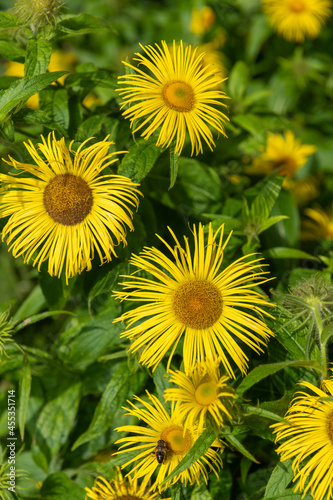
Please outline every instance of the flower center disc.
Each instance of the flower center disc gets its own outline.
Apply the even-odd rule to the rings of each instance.
[[[53,178],[47,185],[44,191],[43,202],[46,210],[52,219],[56,222],[66,226],[75,225],[83,221],[90,212],[93,204],[93,198],[91,189],[85,181],[81,178],[71,174],[61,174]]]
[[[306,8],[305,4],[303,0],[291,0],[289,4],[289,7],[291,11],[296,12],[301,12],[305,10]]]
[[[186,430],[184,435],[184,429],[179,426],[173,426],[164,430],[161,434],[161,438],[167,443],[168,449],[172,454],[177,455],[184,455],[191,449],[192,445],[192,441],[190,433]]]
[[[193,108],[195,101],[194,94],[191,86],[183,82],[179,81],[173,81],[175,82],[170,82],[164,85],[162,92],[162,96],[167,106],[177,111],[185,112],[189,111]]]
[[[186,326],[197,330],[207,328],[211,326],[220,318],[222,311],[222,297],[220,292],[217,287],[213,284],[204,280],[193,280],[180,285],[176,291],[173,298],[173,309],[178,320]]]
[[[208,406],[215,401],[216,401],[217,397],[217,384],[212,381],[209,382],[200,384],[196,390],[195,393],[195,398],[198,404],[205,406]]]
[[[328,436],[332,443],[333,443],[333,411],[328,415],[327,426],[327,430]]]

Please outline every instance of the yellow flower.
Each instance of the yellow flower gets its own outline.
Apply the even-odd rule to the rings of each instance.
[[[316,395],[310,395],[304,392],[298,392],[298,396],[293,400],[291,406],[284,418],[288,423],[283,422],[272,425],[276,434],[276,441],[286,440],[280,445],[277,451],[281,456],[282,461],[293,459],[292,467],[295,475],[294,481],[299,480],[294,492],[303,492],[303,497],[309,490],[314,500],[331,499],[333,490],[333,401],[326,398],[333,396],[333,379],[322,381],[322,390],[308,382],[302,381],[301,385],[311,390]]]
[[[282,135],[268,132],[267,137],[267,144],[266,149],[259,158],[255,158],[252,165],[245,170],[251,174],[260,174],[267,175],[271,174],[274,170],[279,168],[279,175],[286,175],[287,180],[293,177],[298,170],[306,163],[307,157],[311,155],[316,151],[316,147],[312,145],[301,144],[300,140],[295,138],[294,133],[287,129],[284,133],[284,138]]]
[[[326,238],[333,241],[333,205],[328,211],[324,211],[321,207],[317,206],[316,208],[308,208],[304,210],[305,215],[309,218],[302,221],[302,227],[301,238],[304,240],[315,240],[319,238]]]
[[[147,426],[128,425],[117,428],[116,430],[136,434],[132,436],[128,436],[120,439],[115,443],[125,443],[119,448],[128,448],[117,453],[124,453],[136,450],[139,454],[122,466],[124,467],[136,461],[136,463],[131,472],[135,479],[144,477],[143,486],[149,481],[153,473],[158,469],[156,480],[152,487],[153,491],[157,487],[162,490],[170,486],[179,480],[186,484],[199,483],[201,475],[207,484],[208,474],[204,464],[207,464],[218,478],[218,472],[222,467],[222,460],[219,453],[211,448],[199,459],[187,469],[179,474],[162,486],[160,485],[191,449],[201,434],[195,426],[184,428],[183,421],[177,406],[172,408],[170,416],[157,398],[147,392],[149,398],[153,405],[144,401],[134,395],[134,399],[140,403],[141,408],[136,407],[133,403],[129,402],[132,408],[125,408],[128,415],[134,416],[142,420]],[[156,456],[156,447],[161,439],[164,443],[159,443],[163,450],[162,463],[158,462]],[[214,440],[213,447],[220,447],[218,442]]]
[[[100,172],[117,160],[113,156],[121,152],[107,154],[111,143],[106,139],[86,147],[87,140],[74,152],[72,148],[73,141],[67,149],[64,138],[56,140],[55,135],[50,133],[47,140],[42,136],[42,142],[34,146],[32,142],[24,143],[36,164],[23,164],[10,157],[7,163],[22,172],[27,172],[30,176],[24,177],[13,175],[0,174],[0,181],[4,184],[1,189],[0,217],[10,217],[2,232],[2,241],[7,235],[7,243],[15,258],[23,254],[26,263],[32,259],[39,271],[42,263],[48,259],[48,273],[59,277],[65,266],[66,281],[85,269],[90,270],[96,251],[102,264],[116,255],[114,247],[120,243],[126,244],[126,226],[133,230],[131,209],[127,205],[138,207],[137,186],[129,178],[117,175],[107,175],[99,176]]]
[[[268,16],[270,24],[277,30],[278,34],[289,41],[296,42],[302,42],[307,38],[311,39],[316,38],[319,34],[323,25],[331,14],[331,0],[262,0],[263,10]]]
[[[218,427],[224,427],[223,414],[227,415],[231,420],[231,416],[227,408],[230,403],[230,398],[234,398],[234,395],[226,384],[228,377],[220,375],[219,366],[220,360],[207,359],[209,360],[197,362],[188,375],[180,371],[171,371],[172,375],[169,381],[179,386],[179,388],[165,389],[164,396],[166,401],[171,401],[178,402],[180,415],[185,419],[184,427],[196,425],[197,424],[200,431],[207,427],[206,418],[209,415],[215,422]]]
[[[48,67],[48,71],[52,72],[64,70],[64,71],[68,71],[72,70],[75,65],[77,61],[76,55],[72,53],[59,50],[56,50],[51,53],[50,62]],[[8,76],[24,77],[24,64],[12,61],[8,61],[6,64],[6,68],[5,75]],[[35,110],[39,108],[39,94],[35,94],[26,101],[25,106]],[[64,75],[56,81],[63,85],[67,76],[68,75]],[[56,85],[55,81],[53,84]]]
[[[184,48],[182,40],[178,46],[174,40],[171,52],[164,40],[161,49],[156,43],[156,49],[152,46],[141,47],[149,57],[137,53],[135,60],[148,69],[152,76],[126,62],[123,63],[136,73],[119,76],[119,84],[126,86],[118,90],[123,99],[122,107],[129,106],[122,115],[130,119],[131,125],[136,122],[134,132],[144,128],[141,136],[147,139],[159,128],[159,133],[156,145],[168,148],[175,137],[176,143],[175,151],[180,154],[184,146],[186,131],[188,131],[192,147],[191,155],[203,152],[202,139],[206,142],[210,149],[215,145],[209,125],[225,136],[224,125],[229,118],[214,106],[227,106],[220,100],[228,97],[220,90],[215,90],[215,86],[222,83],[223,79],[215,75],[215,69],[202,68],[203,54],[197,55],[197,49],[192,50],[191,46]],[[140,124],[135,121],[140,120]]]
[[[206,33],[213,25],[215,21],[216,17],[214,11],[208,6],[203,6],[200,10],[195,7],[192,10],[191,20],[190,27],[190,31],[196,35],[200,36]]]
[[[127,500],[125,499],[148,500],[154,500],[158,498],[158,493],[153,493],[147,489],[145,485],[138,486],[137,479],[133,479],[129,476],[125,481],[119,467],[116,467],[115,478],[108,482],[102,477],[97,478],[92,489],[86,487],[85,489],[87,493],[86,497],[95,500],[116,500],[120,499]]]
[[[136,308],[132,308],[114,321],[127,321],[130,328],[122,334],[123,337],[136,338],[130,348],[133,353],[144,346],[139,362],[155,368],[170,348],[171,350],[168,368],[177,345],[184,334],[183,352],[185,371],[188,372],[200,359],[220,357],[229,375],[234,377],[234,373],[226,353],[232,358],[242,372],[246,374],[248,358],[241,348],[242,342],[258,353],[273,334],[267,326],[258,316],[269,315],[261,308],[270,305],[261,294],[252,289],[269,280],[263,276],[267,273],[260,268],[261,257],[249,262],[244,261],[250,256],[244,256],[237,260],[222,271],[220,269],[223,259],[223,252],[231,235],[222,243],[224,226],[222,225],[214,235],[211,223],[208,228],[208,240],[206,245],[204,239],[204,227],[200,223],[198,229],[193,225],[194,253],[190,249],[188,238],[184,236],[185,249],[183,248],[170,228],[168,228],[176,244],[173,248],[159,237],[171,254],[172,260],[156,248],[145,248],[138,256],[133,255],[129,262],[141,270],[150,273],[156,280],[140,277],[136,275],[124,276],[127,280],[122,285],[125,291],[115,292],[115,296],[123,300],[133,300],[147,303]]]
[[[302,179],[289,179],[285,187],[291,191],[292,195],[296,202],[299,206],[303,206],[308,205],[310,201],[319,196],[320,192],[321,175],[317,173],[314,175],[310,175]]]

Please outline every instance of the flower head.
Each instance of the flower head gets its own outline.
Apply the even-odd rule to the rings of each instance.
[[[179,406],[179,411],[185,421],[184,427],[198,425],[199,430],[203,430],[207,425],[206,418],[209,417],[215,422],[218,427],[223,427],[225,414],[231,419],[228,407],[234,395],[227,385],[228,376],[220,376],[219,366],[220,360],[215,361],[210,359],[205,361],[197,362],[188,375],[180,371],[171,371],[172,375],[169,381],[179,386],[179,388],[165,389],[164,396],[166,401],[171,401],[178,402]]]
[[[156,500],[158,497],[158,492],[154,493],[151,491],[144,485],[139,486],[136,478],[132,479],[131,477],[124,479],[119,467],[116,468],[115,478],[108,482],[102,477],[97,478],[92,489],[86,488],[85,489],[87,493],[86,498],[90,498],[94,500],[131,500]]]
[[[290,130],[284,131],[284,138],[281,134],[269,133],[267,135],[267,144],[266,149],[259,158],[254,159],[252,166],[248,168],[248,173],[268,175],[276,169],[279,169],[279,174],[287,177],[286,181],[294,176],[297,171],[306,163],[307,157],[311,155],[316,151],[316,147],[312,145],[301,144],[300,140],[295,138],[294,134]]]
[[[145,477],[142,484],[146,484],[158,467],[157,478],[151,489],[165,489],[179,480],[187,485],[198,483],[201,475],[207,483],[208,474],[204,464],[208,465],[210,469],[218,476],[218,472],[222,466],[222,461],[219,453],[210,447],[203,457],[197,460],[186,470],[178,474],[171,480],[161,487],[164,479],[168,476],[191,449],[201,434],[195,425],[184,428],[183,420],[177,406],[172,408],[170,416],[157,398],[147,392],[149,398],[152,404],[148,403],[137,397],[133,397],[145,408],[139,408],[129,401],[131,408],[126,408],[128,415],[134,416],[142,420],[147,426],[128,425],[117,428],[116,430],[134,433],[134,436],[128,436],[120,439],[115,443],[125,443],[120,448],[126,447],[128,448],[117,453],[122,453],[137,450],[139,454],[127,462],[124,467],[136,461],[136,464],[130,473],[136,478]],[[159,441],[163,441],[163,462],[159,463],[156,457],[156,448]],[[219,447],[218,443],[214,441],[213,445]]]
[[[321,208],[322,207],[317,206],[316,208],[307,208],[303,211],[308,218],[302,221],[302,227],[301,238],[304,240],[315,240],[319,238],[326,238],[333,241],[333,205],[326,211]]]
[[[216,75],[214,67],[202,67],[202,60],[204,54],[198,55],[197,49],[192,50],[191,46],[184,48],[182,40],[178,46],[174,42],[171,51],[166,43],[162,41],[162,48],[156,44],[156,48],[152,46],[141,47],[147,55],[136,54],[135,60],[142,66],[146,67],[151,74],[146,73],[140,69],[126,62],[123,63],[134,70],[135,74],[124,75],[119,77],[119,84],[123,86],[118,90],[123,99],[122,107],[129,106],[122,115],[131,120],[131,127],[135,120],[136,126],[135,131],[143,129],[142,136],[147,140],[156,130],[160,128],[156,145],[168,148],[175,137],[176,143],[175,151],[180,154],[184,146],[186,131],[188,131],[192,147],[191,154],[203,152],[202,139],[206,142],[210,149],[215,145],[209,125],[225,136],[224,124],[229,118],[214,106],[227,106],[220,100],[228,97],[220,90],[216,90],[214,86],[222,84],[223,79]]]
[[[200,9],[194,7],[192,11],[190,27],[191,32],[198,36],[205,34],[213,25],[215,21],[216,17],[214,11],[208,6],[204,6]]]
[[[102,264],[116,255],[114,247],[121,243],[126,244],[126,226],[133,231],[131,207],[138,208],[138,192],[136,185],[129,178],[117,175],[99,175],[106,167],[118,159],[112,157],[118,153],[107,154],[111,143],[107,141],[108,137],[101,141],[86,147],[87,139],[75,152],[72,148],[73,140],[68,149],[63,138],[57,141],[54,134],[50,133],[47,140],[42,136],[42,143],[35,145],[30,141],[24,144],[36,164],[23,164],[10,157],[5,161],[19,171],[28,173],[27,178],[14,175],[0,174],[1,188],[0,217],[10,217],[2,232],[2,240],[7,237],[6,241],[15,258],[23,254],[26,263],[32,259],[39,271],[42,263],[48,259],[48,271],[51,276],[59,276],[65,267],[66,281],[85,269],[90,270],[96,251]]]
[[[47,26],[54,25],[56,18],[59,14],[63,3],[61,0],[16,0],[15,5],[11,11],[15,15],[19,18],[19,23],[30,27],[34,33],[40,28]]]
[[[241,257],[222,271],[219,270],[223,260],[223,252],[231,235],[223,242],[223,225],[214,233],[210,223],[208,229],[208,239],[205,245],[204,228],[200,223],[198,229],[193,225],[194,253],[190,249],[188,238],[184,236],[184,249],[170,228],[169,230],[175,242],[174,249],[159,237],[171,254],[172,259],[156,248],[145,248],[138,256],[133,255],[130,261],[134,266],[151,274],[155,280],[134,275],[124,276],[127,280],[121,284],[125,291],[115,292],[116,296],[122,300],[133,300],[147,303],[124,313],[114,321],[127,321],[130,328],[121,335],[135,339],[130,349],[133,352],[145,346],[139,361],[155,368],[170,348],[169,366],[177,345],[184,334],[183,358],[186,371],[191,370],[198,360],[220,357],[229,375],[234,376],[227,352],[243,373],[246,373],[248,359],[241,347],[242,342],[257,352],[261,352],[269,337],[274,334],[258,316],[269,315],[261,308],[270,305],[263,296],[252,288],[268,280],[260,266],[261,258],[246,263],[247,256]]]
[[[333,379],[323,381],[322,390],[307,382],[299,382],[302,386],[311,390],[316,395],[310,395],[304,392],[298,392],[284,418],[288,422],[280,422],[271,426],[276,434],[276,441],[285,440],[276,451],[281,457],[281,461],[293,459],[292,467],[295,475],[294,481],[298,481],[295,491],[303,492],[303,497],[309,490],[314,500],[332,499],[333,485],[333,401],[326,398],[333,396]]]
[[[268,15],[269,21],[272,25],[282,37],[289,41],[296,42],[302,42],[307,38],[312,39],[318,36],[324,23],[331,13],[331,0],[262,0],[263,8],[264,12]]]

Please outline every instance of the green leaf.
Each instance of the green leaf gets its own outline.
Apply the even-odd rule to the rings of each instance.
[[[271,178],[264,182],[263,186],[259,194],[252,203],[249,216],[257,220],[267,219],[269,216],[274,204],[277,199],[279,195],[284,178],[282,177],[275,177]]]
[[[124,403],[128,392],[129,380],[130,374],[128,370],[127,361],[120,364],[115,371],[100,400],[97,406],[91,423],[89,427],[75,442],[72,448],[73,451],[83,444],[95,438],[106,431],[112,426],[114,414]]]
[[[271,33],[271,30],[268,23],[265,15],[260,14],[260,15],[255,16],[250,25],[249,29],[248,36],[245,46],[246,59],[252,62],[257,56],[263,44]]]
[[[69,479],[67,475],[63,472],[56,472],[48,477],[43,483],[42,487],[40,491],[40,496],[45,500],[83,500],[85,495],[85,489]]]
[[[56,72],[48,73],[32,77],[25,77],[15,82],[7,89],[0,92],[0,121],[5,120],[8,113],[14,109],[17,104],[24,102],[30,97],[49,85],[68,72],[62,71],[58,71]]]
[[[21,305],[14,315],[13,320],[17,323],[22,320],[37,313],[45,307],[46,303],[45,298],[41,289],[40,286],[37,285],[30,294]]]
[[[61,88],[56,91],[54,96],[53,107],[53,112],[54,120],[65,129],[67,130],[69,126],[70,119],[68,105],[68,95],[66,89]]]
[[[294,474],[292,468],[292,461],[290,460],[285,462],[279,462],[274,469],[268,482],[266,487],[265,492],[264,500],[267,498],[272,497],[284,492],[289,484],[293,478]]]
[[[47,69],[50,61],[51,53],[52,48],[50,43],[42,38],[38,37],[36,38],[30,38],[27,45],[27,52],[25,64],[24,69],[24,73],[25,77],[31,77],[42,74],[47,72]]]
[[[266,132],[264,124],[262,120],[259,116],[252,114],[239,114],[233,117],[233,122],[237,124],[252,135],[259,143],[264,143],[266,135]]]
[[[164,392],[169,386],[168,378],[164,376],[166,375],[166,373],[165,369],[162,363],[159,363],[153,373],[153,377],[155,385],[157,392],[158,398],[163,404],[164,402]]]
[[[261,380],[268,376],[273,374],[282,369],[288,367],[301,367],[312,368],[321,372],[321,368],[316,361],[308,360],[310,361],[303,360],[298,361],[289,361],[270,364],[265,365],[261,365],[253,369],[241,382],[237,389],[237,393],[241,396],[250,388]]]
[[[64,19],[57,24],[57,29],[63,32],[68,34],[75,35],[89,33],[93,32],[102,28],[107,28],[106,23],[99,18],[87,13],[83,13]]]
[[[173,187],[176,181],[179,167],[179,154],[175,152],[175,146],[174,144],[169,148],[170,156],[170,183],[169,190]]]
[[[175,483],[177,484],[172,485],[171,490],[171,496],[172,500],[181,500],[181,488],[180,484]],[[191,499],[192,500],[192,496]]]
[[[24,49],[22,48],[16,43],[13,40],[9,41],[4,40],[0,40],[0,53],[3,57],[9,61],[16,61],[23,62],[26,53]],[[1,23],[1,18],[0,20],[0,25]]]
[[[0,124],[1,130],[1,132],[6,139],[7,140],[11,142],[14,142],[15,138],[15,133],[14,124],[12,119],[9,118]]]
[[[224,427],[223,430],[220,435],[223,439],[227,440],[232,446],[234,448],[250,460],[255,463],[259,463],[253,456],[242,444],[230,431],[228,427]]]
[[[107,116],[106,112],[102,114],[97,114],[88,118],[80,124],[75,137],[75,141],[81,142],[87,139],[87,138],[96,136],[100,133],[103,123]],[[118,120],[116,123],[118,124]]]
[[[276,224],[280,221],[288,218],[288,216],[280,215],[282,216],[274,216],[260,222],[260,233],[265,231],[266,230],[270,227]]]
[[[191,495],[190,500],[213,500],[213,498],[211,494],[208,490],[205,484],[199,485],[201,486],[195,485]],[[224,500],[224,496],[223,495],[223,500]]]
[[[152,168],[157,159],[163,151],[163,149],[156,146],[156,138],[151,138],[147,140],[142,139],[136,144],[131,147],[128,153],[124,157],[119,167],[118,172],[119,175],[123,175],[130,178],[133,182],[137,183],[143,180]]]
[[[92,89],[93,87],[97,86],[110,89],[115,89],[117,86],[117,80],[114,76],[113,73],[107,70],[97,70],[97,69],[93,71],[83,72],[78,71],[74,74],[69,75],[66,79],[66,86],[75,86]],[[114,92],[114,96],[118,96],[118,94]]]
[[[256,407],[248,405],[244,405],[243,408],[244,412],[244,416],[249,415],[256,415],[261,417],[270,419],[276,421],[283,421],[285,420],[278,415],[274,413],[264,409],[260,407]]]
[[[301,250],[294,248],[280,247],[276,247],[264,251],[262,255],[266,258],[277,259],[284,259],[288,258],[303,259],[315,260],[315,261],[319,262],[318,258]]]
[[[29,325],[36,323],[49,317],[51,317],[63,314],[67,314],[75,316],[75,314],[69,311],[59,310],[61,311],[46,311],[46,312],[35,315],[25,318],[23,322],[19,323],[15,328],[15,332],[17,332],[22,329]]]
[[[196,462],[200,458],[204,456],[214,441],[216,437],[215,431],[205,430],[197,440],[193,446],[179,463],[167,477],[163,482],[162,485],[167,483],[177,475],[183,472]]]
[[[15,16],[6,12],[1,12],[0,10],[0,26],[1,28],[5,28],[16,27],[18,23],[18,18]]]
[[[324,344],[328,341],[328,340],[333,334],[333,323],[329,323],[331,324],[326,325],[323,330],[321,334],[321,343]]]
[[[39,274],[39,283],[42,291],[50,309],[55,310],[62,310],[70,296],[70,294],[76,280],[76,278],[69,279],[69,285],[66,285],[65,280],[63,274],[60,279],[54,276],[50,276],[45,265],[42,265],[41,270]]]
[[[56,396],[52,398],[49,402],[45,404],[37,420],[36,427],[38,431],[36,435],[36,441],[42,449],[46,449],[51,458],[55,456],[60,449],[67,441],[70,432],[74,423],[79,404],[81,393],[81,382],[75,382],[65,388]]]
[[[30,395],[31,387],[31,367],[29,362],[25,362],[20,371],[19,388],[19,400],[18,421],[22,442],[24,442],[24,437],[25,425]]]
[[[233,67],[230,73],[228,80],[228,86],[229,94],[231,98],[237,101],[241,100],[245,93],[249,82],[249,69],[247,65],[242,61],[237,61]]]

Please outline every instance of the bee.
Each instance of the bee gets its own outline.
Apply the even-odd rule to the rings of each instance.
[[[158,463],[158,464],[162,464],[164,461],[166,457],[167,449],[167,445],[165,441],[163,440],[158,440],[157,445],[154,451],[155,456]]]

